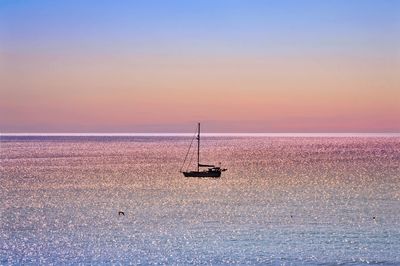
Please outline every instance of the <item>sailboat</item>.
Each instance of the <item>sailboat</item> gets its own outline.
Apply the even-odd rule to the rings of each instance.
[[[202,177],[206,178],[208,177],[213,178],[217,178],[221,177],[222,172],[228,170],[211,164],[200,164],[200,123],[198,123],[197,138],[196,136],[197,142],[197,170],[189,171],[182,171],[183,168],[185,164],[193,142],[193,138],[190,145],[184,161],[182,166],[181,171],[185,177]],[[203,171],[204,168],[208,168],[204,170]]]

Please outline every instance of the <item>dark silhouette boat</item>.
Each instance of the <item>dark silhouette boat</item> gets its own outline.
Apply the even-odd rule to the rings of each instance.
[[[210,178],[217,178],[221,177],[222,172],[227,170],[227,169],[217,166],[210,164],[200,164],[200,123],[198,123],[198,130],[196,140],[197,138],[197,170],[189,171],[182,171],[182,170],[185,165],[187,157],[190,152],[193,142],[194,138],[193,138],[186,155],[182,166],[181,171],[185,177],[189,177]],[[208,168],[204,170],[201,170],[205,168]]]

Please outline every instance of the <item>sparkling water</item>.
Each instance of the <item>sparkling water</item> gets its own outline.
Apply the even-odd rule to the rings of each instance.
[[[51,136],[1,136],[0,148],[0,264],[242,264],[306,265],[335,264],[355,265],[372,264],[400,265],[400,137],[206,137],[202,139],[201,163],[220,163],[228,169],[220,179],[185,178],[179,171],[190,141],[190,137],[90,136],[73,137]]]

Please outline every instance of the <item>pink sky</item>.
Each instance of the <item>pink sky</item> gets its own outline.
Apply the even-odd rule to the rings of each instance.
[[[186,126],[199,121],[210,123],[209,129],[215,132],[388,132],[399,131],[400,119],[400,79],[391,66],[378,65],[373,62],[367,65],[354,61],[336,61],[328,58],[319,62],[308,62],[306,58],[294,61],[285,61],[274,58],[265,59],[266,64],[255,59],[228,58],[216,59],[199,58],[188,60],[184,58],[165,59],[161,65],[149,58],[138,66],[123,58],[110,63],[105,59],[92,59],[81,64],[65,64],[69,60],[64,58],[62,69],[53,69],[47,59],[38,59],[24,65],[22,71],[6,70],[2,78],[3,87],[0,98],[3,131],[121,132],[140,132],[147,131],[168,132],[185,131]]]

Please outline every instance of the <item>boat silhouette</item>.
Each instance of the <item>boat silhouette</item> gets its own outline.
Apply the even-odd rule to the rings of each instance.
[[[193,142],[193,138],[190,145],[181,168],[181,174],[182,172],[185,177],[197,177],[202,178],[202,177],[206,178],[208,177],[213,178],[217,178],[221,177],[222,172],[227,170],[227,169],[217,166],[210,164],[201,164],[200,161],[200,123],[198,123],[198,127],[196,139],[197,139],[197,170],[187,171],[182,171],[183,167],[184,167],[189,153],[191,149]],[[208,168],[204,170],[201,170],[205,168]]]

